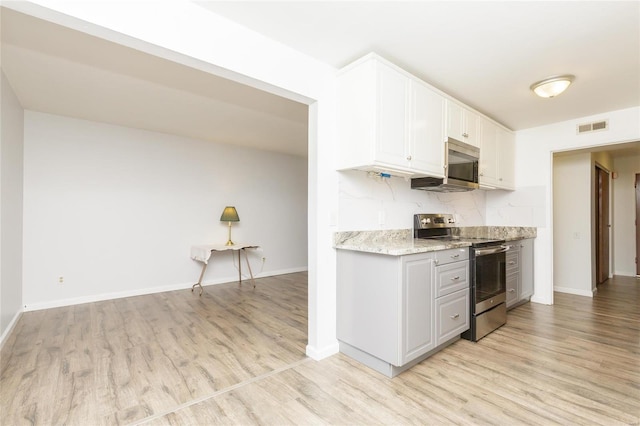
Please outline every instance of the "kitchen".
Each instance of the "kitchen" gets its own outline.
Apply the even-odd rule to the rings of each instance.
[[[212,15],[205,18],[216,21],[216,27],[204,21],[201,6],[185,5],[184,13],[191,17],[191,29],[200,24],[207,27],[212,39],[225,39],[229,33],[243,34],[232,44],[216,44],[214,55],[201,36],[191,33],[191,40],[177,39],[170,41],[171,50],[155,53],[202,68],[203,59],[224,68],[227,77],[255,84],[260,80],[262,88],[309,103],[309,252],[309,306],[319,306],[310,313],[308,354],[316,359],[337,352],[335,334],[335,286],[320,284],[335,282],[335,253],[332,245],[334,232],[344,230],[379,229],[381,221],[386,229],[410,229],[413,214],[426,211],[419,206],[428,206],[430,211],[445,211],[463,215],[461,224],[468,225],[532,226],[537,228],[534,301],[547,304],[553,302],[552,217],[552,153],[594,146],[611,146],[640,139],[636,108],[623,108],[600,114],[533,128],[518,132],[515,173],[518,191],[474,191],[470,194],[431,194],[426,196],[410,190],[403,178],[392,177],[382,182],[371,179],[364,173],[352,172],[335,173],[334,159],[333,96],[325,89],[332,86],[333,69],[308,58],[271,44],[249,32],[245,33],[236,24]],[[64,13],[82,20],[115,29],[108,31],[96,29],[99,34],[127,45],[132,43],[131,37],[160,46],[167,45],[166,35],[154,28],[136,26],[132,29],[119,20],[124,16],[144,16],[145,8],[133,9],[126,5],[114,6],[124,8],[119,12],[97,8],[77,9],[69,5],[60,5],[58,9],[47,9],[34,3],[25,3],[18,6],[29,13],[56,21],[61,19],[57,14]],[[236,52],[244,49],[255,50],[254,42],[259,38],[262,51],[288,65],[274,70],[262,67],[265,56],[239,57]],[[597,120],[605,116],[609,121],[609,131],[577,136],[574,130],[576,124]],[[170,22],[177,12],[169,5],[159,11],[158,19]],[[82,27],[77,21],[66,24]],[[187,57],[174,52],[190,52]],[[546,113],[558,112],[556,106]],[[138,47],[148,48],[136,41]]]
[[[579,138],[572,133],[574,126],[584,120],[574,120],[521,132],[518,141],[524,149],[516,151],[516,179],[520,189],[513,193],[502,191],[475,191],[471,194],[425,194],[411,191],[405,178],[392,177],[376,180],[361,172],[342,172],[336,176],[332,155],[334,144],[332,137],[333,129],[328,116],[332,115],[331,95],[323,94],[321,86],[327,82],[323,77],[324,68],[317,64],[309,65],[308,58],[300,58],[269,44],[265,49],[279,58],[286,57],[285,63],[294,69],[271,74],[263,68],[264,58],[239,58],[232,52],[216,51],[217,55],[211,54],[209,45],[196,40],[191,43],[172,41],[170,46],[178,51],[199,55],[238,73],[269,82],[273,85],[318,101],[310,106],[310,155],[309,258],[309,305],[318,309],[310,309],[309,344],[307,351],[313,358],[322,358],[336,352],[335,331],[335,278],[334,252],[331,246],[334,232],[358,229],[379,229],[381,221],[386,229],[408,229],[413,215],[426,209],[464,214],[465,225],[535,226],[538,230],[536,259],[540,259],[535,275],[541,284],[536,283],[537,300],[543,303],[552,301],[553,282],[551,254],[552,240],[550,229],[552,221],[550,197],[552,190],[549,180],[552,166],[551,152],[637,140],[640,134],[637,128],[637,107],[616,110],[606,114],[611,126],[610,131]],[[146,27],[124,28],[118,17],[100,10],[69,10],[60,5],[61,11],[148,40],[164,46],[165,34]],[[116,16],[136,16],[141,21],[148,19],[147,10],[124,10]],[[310,89],[300,82],[299,75],[318,75],[318,84]],[[251,35],[239,32],[247,37],[234,43],[233,49],[250,49]],[[224,27],[224,22],[219,26],[208,26],[213,38],[226,30],[237,32],[237,28]],[[170,8],[156,11],[160,19],[166,19],[169,27],[174,11]],[[201,11],[193,10],[193,22],[200,22]],[[603,118],[599,116],[583,118],[587,121]],[[348,183],[350,191],[344,191]],[[225,50],[221,45],[215,49]]]

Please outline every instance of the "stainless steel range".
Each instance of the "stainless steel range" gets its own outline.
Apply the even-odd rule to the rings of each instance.
[[[471,326],[469,330],[463,333],[460,337],[473,341],[477,341],[506,323],[506,253],[508,249],[504,240],[494,239],[479,239],[461,238],[454,234],[455,220],[452,214],[416,214],[414,218],[414,238],[435,239],[446,241],[458,240],[470,243],[470,291],[471,297],[470,310]]]

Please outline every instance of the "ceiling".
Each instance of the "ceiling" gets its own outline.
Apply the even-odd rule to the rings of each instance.
[[[232,144],[301,156],[307,156],[308,122],[308,106],[260,90],[155,56],[5,8],[0,8],[2,37],[2,68],[22,105],[25,109],[189,137],[221,143]]]
[[[518,130],[640,105],[640,1],[595,2],[488,2],[430,1],[350,2],[326,1],[306,2],[223,2],[196,2],[205,9],[230,19],[339,69],[372,50],[422,79],[512,129]],[[305,157],[307,144],[307,106],[89,35],[2,8],[2,67],[23,106],[28,109],[276,151]],[[550,99],[537,98],[528,88],[532,83],[554,74],[576,74],[575,81],[563,95]]]

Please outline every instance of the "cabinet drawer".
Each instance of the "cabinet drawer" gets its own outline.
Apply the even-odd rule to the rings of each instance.
[[[506,273],[508,274],[511,272],[517,272],[519,269],[519,257],[517,252],[512,252],[508,251],[506,257]]]
[[[463,261],[446,264],[436,267],[436,276],[435,297],[440,297],[460,290],[469,289],[469,261]]]
[[[509,274],[507,274],[506,279],[506,302],[508,306],[518,299],[518,272]]]
[[[469,259],[469,249],[466,247],[460,248],[444,250],[433,252],[435,253],[436,265],[443,265],[445,264]]]
[[[439,345],[469,329],[470,324],[469,315],[469,289],[465,289],[436,299],[435,309],[436,311],[436,345]]]

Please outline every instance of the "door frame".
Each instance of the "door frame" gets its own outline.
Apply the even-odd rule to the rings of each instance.
[[[596,286],[606,282],[611,276],[611,208],[610,204],[611,200],[611,173],[607,168],[595,161],[594,176],[594,218],[593,222],[594,226],[595,242],[595,282]],[[601,187],[601,175],[603,178],[602,182],[606,182]]]
[[[635,187],[636,201],[636,277],[640,277],[640,173],[636,173]]]

